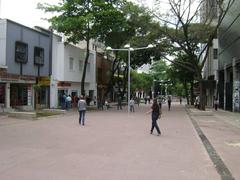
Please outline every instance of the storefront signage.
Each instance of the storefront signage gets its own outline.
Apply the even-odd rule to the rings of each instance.
[[[42,86],[50,86],[50,81],[49,77],[41,77],[39,78],[38,79],[38,84]]]
[[[70,87],[71,85],[71,83],[67,82],[60,81],[56,84],[59,86],[64,87]]]

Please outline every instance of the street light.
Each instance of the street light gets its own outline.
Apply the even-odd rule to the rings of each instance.
[[[127,44],[123,47],[125,48],[119,49],[114,49],[108,46],[106,49],[108,51],[128,51],[128,114],[130,111],[130,65],[131,55],[131,51],[140,50],[147,49],[155,47],[155,45],[150,44],[146,47],[133,48],[129,45],[131,44]]]

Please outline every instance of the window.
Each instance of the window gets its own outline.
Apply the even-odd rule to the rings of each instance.
[[[44,65],[44,49],[40,47],[34,47],[34,64],[39,65]]]
[[[87,66],[87,72],[90,72],[90,63],[88,63]]]
[[[26,64],[28,60],[28,46],[27,44],[22,42],[16,41],[15,46],[15,62],[22,63]]]
[[[218,49],[213,49],[213,59],[218,59]]]
[[[83,61],[79,60],[79,71],[82,71],[83,67]]]
[[[72,70],[74,69],[74,60],[71,56],[69,59],[69,69]]]

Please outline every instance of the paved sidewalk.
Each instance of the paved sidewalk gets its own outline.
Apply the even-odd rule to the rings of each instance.
[[[201,129],[224,163],[235,179],[240,179],[240,174],[239,170],[240,164],[240,114],[238,113],[234,113],[221,110],[216,111],[212,110],[213,112],[213,116],[192,116],[192,117],[197,123]]]
[[[130,114],[126,113],[126,108],[122,111],[118,111],[113,108],[103,111],[87,113],[86,125],[83,127],[78,124],[78,112],[68,112],[66,115],[48,118],[44,118],[35,121],[10,119],[11,123],[4,123],[0,128],[0,179],[3,180],[144,180],[151,179],[174,180],[219,180],[220,178],[200,139],[195,130],[183,106],[173,104],[171,111],[167,111],[166,105],[163,106],[163,115],[159,122],[160,128],[162,132],[162,136],[156,136],[156,132],[150,136],[150,127],[151,125],[150,116],[144,113],[150,109],[149,105],[143,105],[135,108],[136,112]],[[7,121],[0,116],[0,124]]]

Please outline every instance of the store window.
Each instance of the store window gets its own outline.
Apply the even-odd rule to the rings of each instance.
[[[10,105],[14,107],[15,106],[19,106],[28,105],[28,85],[22,84],[11,84],[10,89]]]

